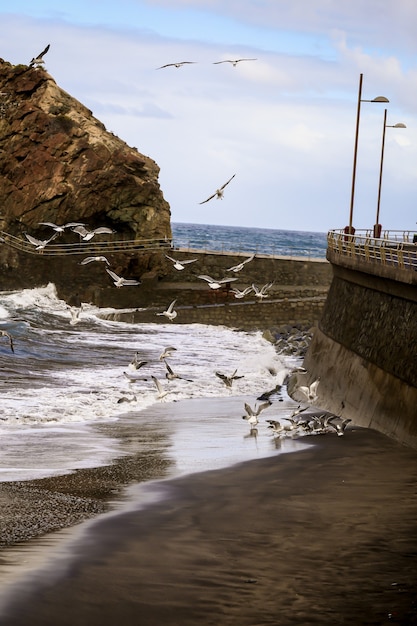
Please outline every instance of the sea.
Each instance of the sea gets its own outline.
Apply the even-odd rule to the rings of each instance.
[[[13,352],[7,334],[0,337],[1,394],[0,419],[0,482],[23,481],[70,473],[80,469],[110,464],[113,460],[132,453],[131,442],[108,434],[115,431],[102,427],[122,421],[146,429],[147,437],[137,443],[145,454],[154,439],[160,445],[161,438],[174,475],[219,468],[238,462],[298,449],[302,444],[290,440],[277,450],[272,434],[265,428],[261,436],[253,437],[245,419],[244,402],[255,406],[263,392],[282,386],[288,373],[301,362],[299,358],[283,355],[258,332],[246,332],[221,326],[166,324],[132,324],[104,319],[109,310],[84,303],[78,323],[72,324],[71,308],[58,297],[53,283],[41,287],[0,293],[0,330],[9,334],[13,342]],[[173,224],[174,245],[183,248],[273,253],[286,256],[325,257],[325,234],[218,226]],[[211,398],[222,399],[229,408],[219,412],[215,424],[200,409],[187,415],[170,416],[169,406],[178,401],[194,401]],[[291,414],[295,404],[286,394],[284,385],[270,412],[270,419]],[[179,379],[166,380],[167,367],[160,357],[166,347],[175,348],[166,360]],[[216,373],[239,376],[229,389]],[[132,363],[135,357],[145,363],[140,369],[134,370]],[[154,410],[164,403],[164,413]],[[158,393],[156,379],[163,390],[163,394]]]

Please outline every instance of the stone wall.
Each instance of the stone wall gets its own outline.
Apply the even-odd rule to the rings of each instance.
[[[308,374],[300,373],[294,374],[289,387],[290,394],[297,400],[303,399],[297,389],[300,384],[309,384],[320,377],[318,406],[342,417],[352,419],[355,424],[376,429],[417,449],[417,376],[415,367],[417,351],[417,293],[415,287],[402,280],[399,270],[398,280],[384,279],[367,273],[346,269],[333,263],[334,276],[317,330],[307,352],[304,362]]]

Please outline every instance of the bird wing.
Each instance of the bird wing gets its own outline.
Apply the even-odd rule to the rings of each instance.
[[[55,229],[56,228],[62,228],[57,225],[53,223],[49,222],[41,222],[38,224],[43,225],[49,226]]]
[[[26,233],[25,234],[26,238],[28,239],[31,244],[38,246],[38,245],[42,245],[46,242],[42,241],[41,241]]]
[[[214,279],[207,275],[198,275],[198,278],[202,279],[210,283],[212,283],[217,282]]]
[[[235,174],[221,187],[220,186],[220,191],[224,189],[231,181],[235,176]]]
[[[246,411],[249,417],[254,415],[254,412],[251,406],[247,403],[245,403],[244,406]]]
[[[216,371],[215,374],[218,377],[222,380],[225,381],[227,380],[227,376],[225,376],[225,375],[221,373]]]
[[[187,264],[192,263],[197,261],[199,259],[192,259],[188,260],[183,260],[179,262],[182,264]]]
[[[261,412],[262,411],[270,406],[271,406],[272,403],[269,401],[267,401],[259,405],[256,411],[256,413],[258,416]]]
[[[172,313],[174,307],[176,302],[176,300],[175,300],[173,301],[172,301],[168,308],[166,312],[168,313]]]
[[[87,235],[89,232],[82,224],[78,224],[78,225],[71,229],[75,232],[83,237]]]
[[[50,44],[48,44],[42,52],[35,58],[40,59],[48,52],[48,51],[50,47]]]
[[[165,257],[174,263],[177,263],[178,262],[177,259],[174,258],[169,256],[170,255],[165,255]]]
[[[310,388],[310,393],[312,394],[316,394],[317,390],[320,380],[318,379],[311,383]]]
[[[155,385],[159,393],[162,394],[164,391],[160,382],[156,377],[152,375],[151,377],[154,382]]]
[[[95,261],[95,257],[86,257],[79,263],[82,265],[84,265],[89,263],[93,261]]]
[[[210,197],[203,201],[198,204],[203,204],[209,201],[215,197],[216,197],[217,193],[214,193],[214,194],[210,196]]]
[[[103,233],[111,234],[114,232],[113,230],[107,227],[99,227],[91,231],[95,234],[105,234]]]
[[[231,277],[229,278],[225,278],[217,281],[218,283],[223,284],[232,282],[238,280],[237,277]]]
[[[253,260],[255,256],[255,254],[252,254],[251,256],[246,259],[242,261],[242,264],[245,264]]]
[[[224,63],[233,62],[230,60],[223,60],[221,61],[212,63],[215,64],[220,64]]]
[[[8,339],[11,351],[14,353],[14,348],[13,339],[10,334],[6,331],[1,331],[1,335],[7,338]]]
[[[115,281],[119,281],[120,279],[120,277],[111,270],[107,268],[105,268],[107,272]]]
[[[166,368],[169,373],[173,375],[174,373],[172,369],[168,363],[164,360]]]

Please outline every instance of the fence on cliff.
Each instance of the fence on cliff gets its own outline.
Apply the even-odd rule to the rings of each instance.
[[[372,231],[366,230],[355,231],[355,234],[349,234],[342,230],[330,230],[327,238],[328,252],[345,257],[354,258],[365,264],[377,264],[385,266],[393,266],[400,269],[409,270],[417,270],[417,247],[416,236],[409,231],[384,231],[378,239],[374,237]]]

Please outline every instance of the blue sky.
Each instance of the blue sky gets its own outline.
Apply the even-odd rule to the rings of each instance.
[[[416,230],[417,150],[417,4],[412,0],[275,0],[74,0],[58,3],[47,0],[14,0],[13,4],[0,2],[2,29],[0,57],[14,64],[27,63],[50,42],[45,66],[58,85],[91,109],[110,131],[155,160],[160,168],[159,184],[171,207],[172,221],[322,231],[348,224],[359,77],[363,73],[363,100],[384,94],[391,101],[387,105],[362,102],[353,223],[358,229],[371,227],[375,223],[384,113],[387,107],[387,124],[406,123],[407,129],[386,128],[380,221],[385,229]],[[199,204],[234,174],[222,200]],[[230,63],[214,64],[222,59],[256,58],[233,67]],[[194,64],[157,70],[161,65],[187,60]]]

